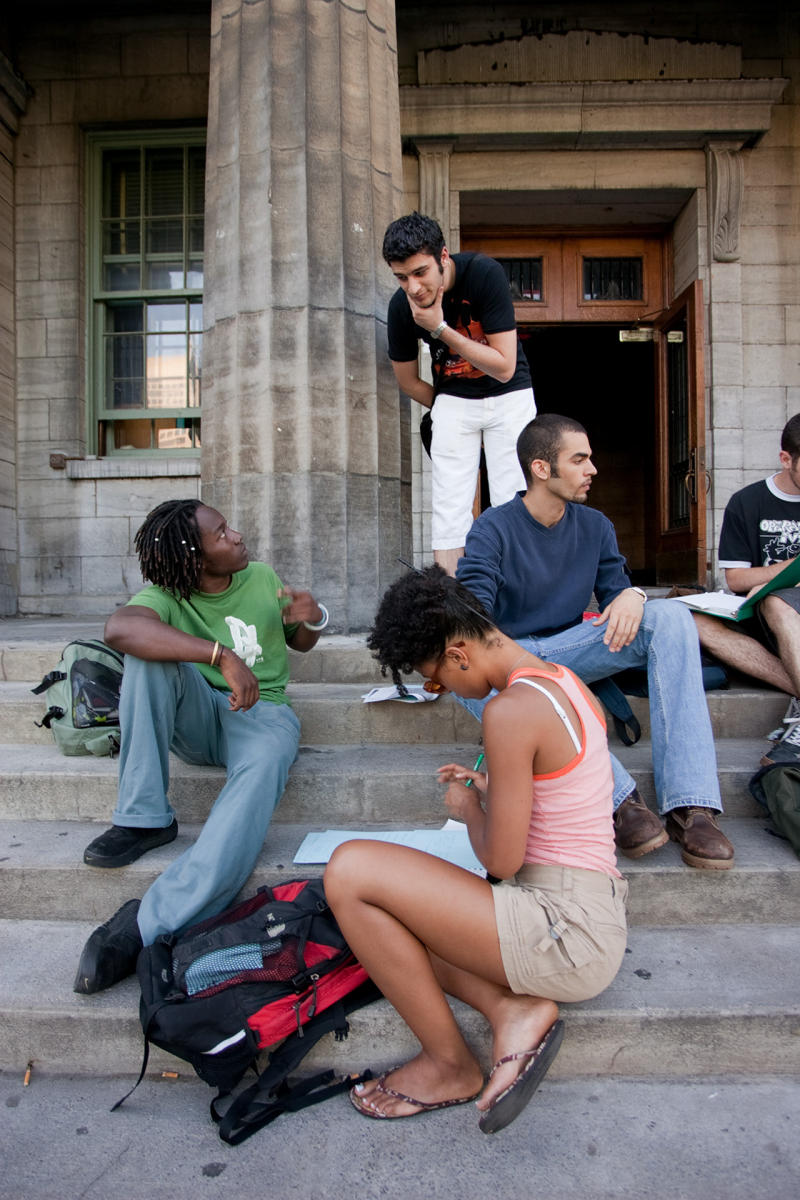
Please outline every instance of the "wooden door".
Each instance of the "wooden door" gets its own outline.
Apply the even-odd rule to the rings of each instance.
[[[707,585],[706,544],[706,497],[708,485],[705,457],[705,419],[704,408],[702,284],[697,280],[677,297],[667,311],[654,321],[656,344],[656,430],[655,463],[658,484],[656,503],[656,576],[659,584]]]

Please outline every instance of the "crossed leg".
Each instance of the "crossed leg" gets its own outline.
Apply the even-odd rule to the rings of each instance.
[[[387,1087],[429,1104],[473,1096],[480,1088],[484,1073],[462,1036],[445,996],[446,992],[466,1002],[486,1016],[493,1030],[494,1059],[536,1046],[558,1016],[557,1004],[548,999],[514,994],[508,986],[502,963],[490,885],[484,880],[430,855],[388,843],[356,841],[343,844],[335,852],[325,872],[325,893],[352,951],[421,1043],[420,1054],[388,1075]],[[420,1108],[380,1090],[375,1080],[360,1087],[359,1101],[384,1116],[410,1116]],[[496,1070],[477,1103],[482,1111],[513,1082],[520,1070],[519,1062],[509,1062]]]

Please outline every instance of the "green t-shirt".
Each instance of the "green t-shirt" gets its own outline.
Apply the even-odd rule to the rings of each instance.
[[[258,679],[261,699],[278,704],[288,704],[285,692],[289,671],[286,641],[292,637],[298,625],[283,625],[277,592],[283,586],[273,569],[264,563],[254,562],[233,575],[231,584],[225,591],[217,593],[193,592],[187,600],[180,600],[163,588],[153,585],[146,587],[129,600],[129,604],[150,607],[167,624],[188,634],[232,648],[250,668]],[[199,661],[196,666],[213,687],[229,690],[220,669]]]

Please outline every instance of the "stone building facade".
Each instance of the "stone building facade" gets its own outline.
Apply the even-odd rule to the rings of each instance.
[[[428,558],[428,475],[410,402],[399,397],[385,353],[385,311],[393,283],[379,255],[383,229],[394,216],[417,206],[439,218],[451,249],[485,249],[507,266],[540,409],[569,411],[587,424],[601,466],[593,501],[612,515],[633,571],[644,583],[711,581],[722,509],[733,490],[775,468],[779,430],[800,402],[800,30],[793,5],[705,0],[691,4],[449,4],[432,9],[408,0],[214,0],[210,3],[30,2],[0,28],[0,601],[4,613],[106,613],[140,584],[131,538],[146,511],[165,497],[200,494],[245,531],[252,552],[327,600],[340,630],[365,628],[399,555]]]

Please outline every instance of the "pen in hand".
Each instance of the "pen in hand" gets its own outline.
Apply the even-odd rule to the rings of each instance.
[[[482,763],[485,756],[483,752],[479,754],[472,771],[477,771]],[[465,787],[470,788],[473,784],[473,779],[467,779],[465,783]]]

